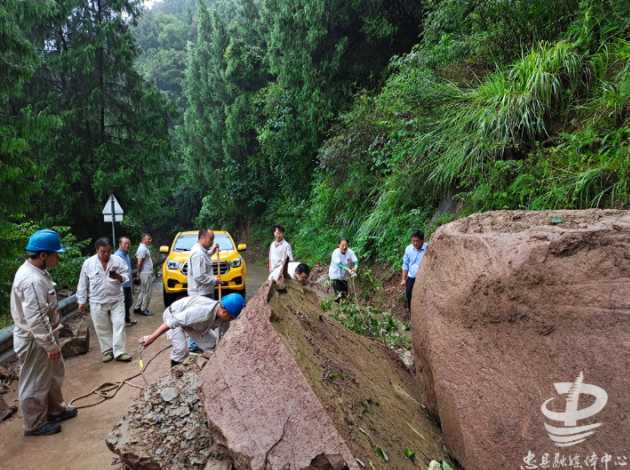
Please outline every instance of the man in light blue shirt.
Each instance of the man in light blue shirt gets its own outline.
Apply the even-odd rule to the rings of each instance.
[[[401,285],[401,287],[405,287],[406,301],[407,309],[410,311],[412,295],[417,273],[428,247],[428,246],[424,241],[424,235],[422,231],[417,231],[412,234],[411,240],[411,244],[406,247],[403,258]]]
[[[129,280],[123,284],[124,299],[125,307],[125,322],[127,327],[137,324],[136,320],[131,319],[130,315],[130,311],[133,304],[132,291],[132,283],[131,279],[132,275],[132,263],[129,255],[130,239],[126,237],[121,237],[119,240],[119,248],[114,254],[122,259],[127,264],[129,272]]]

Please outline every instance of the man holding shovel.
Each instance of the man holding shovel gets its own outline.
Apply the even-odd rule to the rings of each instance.
[[[212,256],[219,253],[219,245],[214,243],[214,232],[207,228],[201,228],[198,233],[198,242],[192,247],[190,256],[188,261],[187,284],[187,292],[188,296],[203,296],[213,299],[215,286],[220,286],[220,280],[219,276],[215,276],[213,272]],[[189,349],[193,352],[200,352],[201,349],[192,338],[189,342]]]
[[[216,285],[220,284],[220,277],[214,275],[211,257],[215,254],[219,253],[219,245],[214,243],[214,231],[204,228],[199,230],[198,235],[198,241],[191,250],[191,254],[188,262],[187,283],[187,292],[188,296],[193,296],[202,295],[210,298],[214,298],[214,289]]]

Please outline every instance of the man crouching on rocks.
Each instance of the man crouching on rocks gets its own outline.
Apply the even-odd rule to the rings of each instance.
[[[202,296],[186,297],[175,302],[163,312],[164,323],[154,331],[151,335],[140,338],[140,343],[146,348],[167,331],[167,338],[172,342],[171,366],[180,365],[189,354],[187,336],[194,340],[202,350],[211,350],[218,340],[214,335],[213,330],[217,328],[223,329],[231,320],[237,318],[245,304],[243,297],[239,294],[234,293],[226,295],[220,302]]]

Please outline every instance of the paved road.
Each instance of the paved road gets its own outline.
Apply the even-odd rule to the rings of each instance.
[[[95,407],[80,410],[78,418],[64,423],[62,433],[48,437],[24,437],[21,417],[14,417],[0,425],[0,468],[26,470],[48,468],[59,470],[79,470],[106,469],[111,467],[113,455],[107,448],[104,440],[115,424],[125,413],[129,403],[140,392],[130,387],[124,387],[115,398]],[[89,354],[66,360],[66,375],[64,390],[66,400],[85,394],[104,382],[115,382],[138,372],[136,361],[127,364],[113,362],[106,364],[100,363],[100,355],[93,331]],[[139,337],[150,333],[162,322],[160,313],[163,309],[161,286],[155,283],[150,309],[157,315],[138,318],[138,325],[127,329],[129,352],[134,352]],[[251,297],[266,278],[266,270],[262,265],[248,264],[248,292]],[[150,383],[169,371],[168,351],[151,363],[146,375]],[[164,336],[152,346],[150,350],[157,351],[168,344]],[[13,391],[4,397],[9,403],[16,397]],[[152,356],[148,350],[144,355],[145,361]],[[142,385],[142,378],[137,378],[134,383]]]

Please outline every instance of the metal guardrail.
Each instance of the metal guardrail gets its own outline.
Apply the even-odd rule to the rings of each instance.
[[[0,330],[0,362],[7,351],[12,351],[13,345],[13,332],[14,326],[11,325]],[[58,306],[62,319],[73,313],[77,308],[77,300],[76,295],[72,295],[59,301]]]

